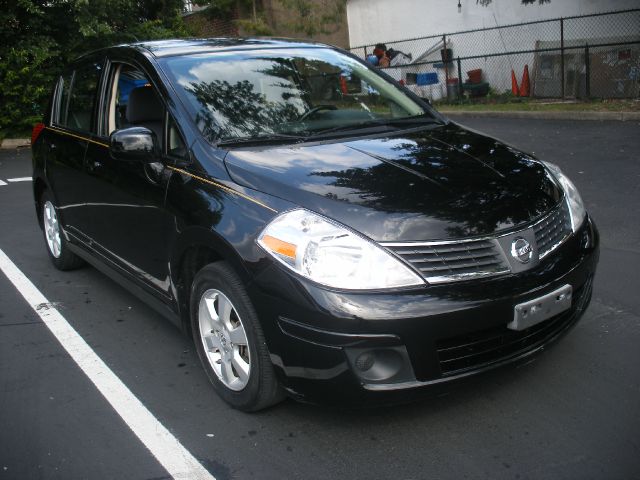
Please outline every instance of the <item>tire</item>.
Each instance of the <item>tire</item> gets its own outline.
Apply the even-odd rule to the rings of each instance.
[[[62,234],[56,207],[51,195],[46,191],[42,195],[40,201],[40,212],[45,243],[46,250],[51,261],[58,270],[65,271],[76,269],[84,265],[84,261],[79,257],[69,250],[67,241]]]
[[[224,262],[216,262],[205,267],[196,274],[192,285],[190,301],[191,329],[196,349],[206,373],[218,395],[232,407],[243,411],[250,412],[261,410],[281,401],[285,397],[278,383],[258,318],[242,283],[231,267]]]

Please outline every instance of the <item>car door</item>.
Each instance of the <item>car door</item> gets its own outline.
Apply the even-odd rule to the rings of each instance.
[[[170,239],[175,223],[173,217],[165,208],[165,194],[171,171],[165,167],[173,162],[172,157],[166,153],[165,134],[167,113],[161,98],[148,76],[141,68],[131,63],[112,62],[109,66],[100,108],[100,132],[87,147],[86,161],[87,215],[83,227],[90,238],[92,248],[128,277],[162,300],[171,300],[171,294],[168,262]],[[154,131],[161,148],[152,162],[116,159],[109,152],[109,133],[132,126],[144,126]],[[132,111],[134,97],[138,103],[138,112]]]
[[[91,141],[92,132],[95,128],[94,117],[98,90],[103,67],[103,59],[95,58],[75,65],[60,77],[57,86],[51,125],[45,130],[46,172],[49,183],[53,191],[65,230],[77,238],[85,236],[81,226],[81,220],[86,194],[84,160],[87,148]]]

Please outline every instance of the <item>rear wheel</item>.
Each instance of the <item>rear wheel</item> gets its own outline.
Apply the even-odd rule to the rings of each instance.
[[[59,221],[57,210],[49,193],[45,191],[41,197],[41,210],[43,232],[48,254],[53,264],[57,269],[65,271],[75,269],[83,265],[84,261],[68,249],[68,243],[64,237]]]
[[[197,351],[204,368],[217,393],[232,407],[245,411],[256,411],[277,403],[284,397],[278,384],[259,321],[242,283],[233,270],[225,262],[218,262],[204,267],[195,277],[191,293],[191,323],[193,336]]]

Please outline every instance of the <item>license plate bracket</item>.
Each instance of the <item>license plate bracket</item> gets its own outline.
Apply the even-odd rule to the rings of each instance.
[[[507,324],[507,328],[512,330],[521,331],[539,323],[567,310],[571,307],[572,297],[572,286],[567,284],[549,293],[537,298],[515,305],[513,321]]]

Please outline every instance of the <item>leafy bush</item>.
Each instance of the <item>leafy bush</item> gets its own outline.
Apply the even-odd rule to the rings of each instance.
[[[46,40],[36,38],[32,44],[9,47],[0,58],[0,130],[4,130],[9,135],[22,134],[30,129],[32,125],[40,120],[52,83],[53,75],[51,66],[58,53]]]

